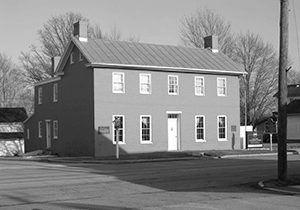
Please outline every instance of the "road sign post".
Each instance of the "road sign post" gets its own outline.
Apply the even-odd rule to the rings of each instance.
[[[121,126],[121,118],[119,117],[115,117],[114,121],[113,121],[115,129],[116,129],[116,139],[115,137],[116,143],[116,159],[119,159],[119,129]]]

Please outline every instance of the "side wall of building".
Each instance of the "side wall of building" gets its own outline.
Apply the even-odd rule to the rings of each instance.
[[[296,116],[290,116],[292,115],[288,116],[287,117],[287,140],[300,140],[300,116],[294,115]]]
[[[64,156],[72,155],[73,156],[94,155],[94,118],[93,107],[94,103],[93,96],[93,75],[92,70],[85,67],[86,60],[79,60],[79,52],[77,48],[72,49],[73,55],[74,63],[70,64],[70,58],[68,59],[64,68],[64,74],[60,80],[41,85],[35,86],[35,114],[25,123],[25,138],[27,138],[27,133],[29,130],[29,139],[25,139],[25,147],[27,152],[39,149],[44,150],[48,147],[46,137],[46,124],[50,123],[51,149],[52,153]],[[54,102],[53,93],[55,83],[58,88],[58,98],[57,102]],[[38,104],[38,89],[42,87],[42,104]],[[41,137],[38,136],[38,122],[42,122],[42,133]],[[57,138],[55,137],[54,124],[56,120],[58,129]]]
[[[120,144],[120,150],[121,154],[141,152],[168,151],[168,114],[175,114],[178,118],[178,150],[186,150],[233,149],[240,149],[239,126],[240,126],[239,87],[239,80],[237,76],[233,76],[202,74],[175,72],[150,71],[101,69],[94,69],[95,103],[95,152],[96,156],[109,155],[115,154],[115,147],[112,141],[114,131],[112,123],[113,119],[113,115],[120,115],[124,116],[125,140],[125,144]],[[141,143],[141,116],[151,116],[151,143]],[[125,76],[125,93],[113,93],[112,88],[112,72],[123,72]],[[205,120],[204,126],[205,136],[205,141],[196,142],[195,125],[195,115],[204,116]],[[151,74],[151,94],[141,94],[139,90],[140,88],[140,74]],[[179,95],[168,95],[168,75],[174,75],[179,77]],[[226,131],[227,135],[225,141],[218,140],[218,116],[226,116]],[[195,95],[195,76],[200,76],[205,78],[205,95],[201,96]],[[217,78],[226,78],[226,96],[217,96]],[[110,129],[104,133],[98,132],[98,128],[106,128]]]

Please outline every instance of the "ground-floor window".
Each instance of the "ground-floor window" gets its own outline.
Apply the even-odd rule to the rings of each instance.
[[[197,142],[201,142],[205,141],[205,116],[201,115],[197,115],[196,117],[195,115],[195,132],[196,140]]]
[[[54,139],[58,139],[58,122],[59,121],[55,120],[53,122],[53,137]]]
[[[147,115],[142,115],[144,116],[140,116],[140,130],[141,138],[140,136],[141,142],[142,143],[150,143],[152,142],[151,135],[151,116]]]
[[[38,137],[41,138],[42,138],[42,121],[39,121],[38,124]]]
[[[218,118],[218,140],[222,141],[223,140],[227,140],[227,117],[224,115],[219,115]]]
[[[113,115],[113,142],[115,145],[117,138],[117,128],[119,133],[118,138],[118,142],[122,144],[126,143],[125,142],[125,119],[124,115]]]

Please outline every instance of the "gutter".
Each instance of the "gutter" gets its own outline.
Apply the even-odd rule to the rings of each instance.
[[[155,66],[140,65],[122,64],[99,63],[90,63],[85,65],[87,66],[85,67],[92,68],[109,68],[122,69],[141,70],[155,70],[173,72],[182,72],[197,73],[216,74],[234,75],[238,76],[248,74],[245,72],[231,71],[219,70],[207,69],[203,69],[175,67]]]

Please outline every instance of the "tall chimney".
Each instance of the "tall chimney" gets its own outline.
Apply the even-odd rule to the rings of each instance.
[[[52,67],[51,68],[51,76],[54,77],[55,75],[56,69],[60,60],[61,57],[59,56],[54,56],[56,57],[52,57],[51,60]]]
[[[214,53],[218,53],[219,52],[218,47],[218,36],[212,35],[210,36],[204,37],[204,48],[205,48],[212,49],[210,50]]]
[[[74,23],[74,31],[73,35],[79,39],[79,41],[83,42],[87,42],[88,41],[87,34],[87,23],[82,21],[79,21]]]

